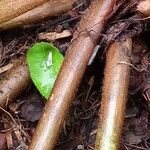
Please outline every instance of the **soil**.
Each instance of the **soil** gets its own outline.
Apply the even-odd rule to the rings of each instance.
[[[104,74],[103,73],[105,65],[105,56],[108,47],[113,41],[117,41],[124,38],[126,36],[131,36],[133,39],[133,52],[131,58],[131,67],[129,91],[124,124],[121,141],[121,150],[149,150],[150,148],[150,83],[150,52],[149,54],[150,46],[150,25],[149,20],[140,18],[144,17],[136,11],[136,6],[139,2],[139,0],[123,0],[118,1],[117,5],[111,14],[107,19],[108,22],[103,32],[98,44],[99,48],[98,52],[95,58],[88,67],[85,73],[79,88],[75,99],[70,109],[70,112],[64,123],[60,136],[56,145],[56,150],[94,150],[95,136],[97,132],[97,128],[99,113],[103,78]],[[27,150],[44,106],[45,102],[44,98],[40,95],[35,86],[32,84],[14,100],[14,102],[8,105],[7,109],[1,109],[0,120],[0,149],[5,150],[5,149],[14,150]],[[15,60],[26,54],[28,49],[36,42],[41,41],[38,37],[38,33],[51,31],[59,32],[66,29],[74,32],[85,10],[91,2],[88,0],[84,0],[81,5],[72,10],[61,15],[39,23],[35,25],[4,31],[0,33],[0,68],[9,64]],[[68,46],[71,41],[71,37],[69,37],[53,41],[53,44],[60,49],[63,54],[65,55]],[[0,73],[0,80],[5,76],[5,72]]]

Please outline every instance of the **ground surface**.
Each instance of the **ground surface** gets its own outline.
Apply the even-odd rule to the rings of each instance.
[[[59,150],[68,150],[83,149],[90,150],[94,149],[94,145],[100,105],[102,82],[104,74],[103,73],[105,61],[105,53],[108,47],[113,40],[117,40],[126,36],[129,35],[134,38],[132,63],[130,82],[128,98],[128,102],[126,110],[125,120],[123,130],[121,141],[121,150],[146,150],[150,149],[150,117],[149,113],[150,99],[150,68],[149,64],[150,60],[149,58],[150,42],[150,25],[147,20],[140,20],[140,15],[136,10],[136,5],[139,1],[138,0],[130,1],[124,0],[126,1],[120,1],[112,13],[108,18],[108,25],[106,25],[103,35],[99,41],[100,49],[94,61],[88,67],[78,91],[76,98],[71,107],[69,114],[65,121],[56,149]],[[7,146],[11,150],[15,150],[28,149],[28,145],[30,142],[44,105],[43,99],[36,89],[34,85],[30,85],[26,91],[15,99],[13,103],[8,106],[7,110],[2,110],[0,117],[0,149],[8,149]],[[6,66],[26,53],[33,43],[41,40],[37,38],[39,33],[53,31],[59,32],[65,29],[69,30],[73,32],[80,19],[81,18],[85,8],[89,5],[90,1],[87,0],[78,8],[46,22],[39,23],[38,25],[31,27],[31,26],[21,29],[14,29],[0,33],[0,67]],[[70,42],[71,37],[53,41],[54,45],[61,49],[61,50],[64,55]],[[0,74],[1,79],[5,76],[5,72]]]

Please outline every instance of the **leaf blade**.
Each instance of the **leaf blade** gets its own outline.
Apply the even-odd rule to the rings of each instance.
[[[42,95],[43,95],[47,100],[50,94],[54,83],[56,79],[60,68],[63,61],[63,55],[59,52],[60,51],[51,44],[46,42],[39,42],[41,43],[36,43],[34,46],[30,48],[27,54],[27,62],[29,69],[30,75],[33,82],[41,94]]]

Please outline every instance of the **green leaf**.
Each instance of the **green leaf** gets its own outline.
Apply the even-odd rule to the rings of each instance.
[[[53,46],[52,44],[45,42],[39,42],[41,43],[37,43],[31,48],[30,48],[27,54],[27,62],[29,69],[30,75],[35,85],[41,94],[42,95],[43,95],[47,100],[50,95],[52,89],[60,68],[64,59],[62,54],[60,53],[58,49]]]

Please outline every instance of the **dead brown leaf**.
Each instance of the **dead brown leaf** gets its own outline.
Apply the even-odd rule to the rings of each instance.
[[[64,38],[72,36],[72,34],[70,30],[65,30],[60,33],[54,32],[41,33],[38,35],[38,39],[41,40],[45,40],[50,42],[55,41],[55,40]]]

